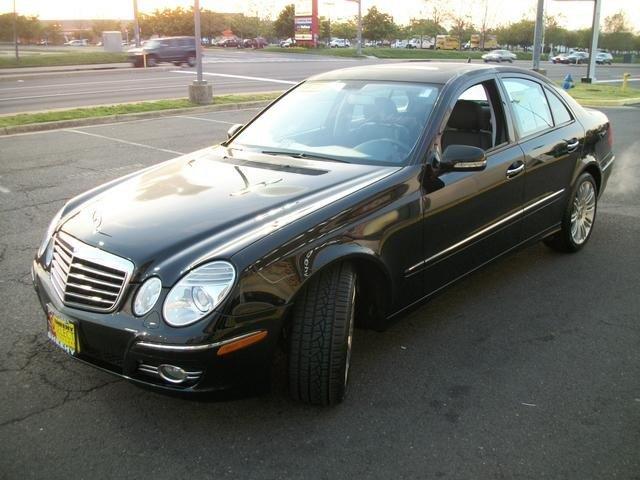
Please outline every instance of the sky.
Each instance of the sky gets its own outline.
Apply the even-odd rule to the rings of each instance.
[[[26,15],[38,15],[42,20],[57,19],[131,19],[133,15],[132,0],[16,0],[18,13]],[[391,14],[398,23],[408,23],[412,17],[429,17],[431,4],[437,3],[455,11],[469,11],[475,24],[481,23],[484,4],[482,0],[362,0],[363,15],[374,4],[381,11]],[[590,27],[593,8],[593,2],[588,0],[546,0],[546,14],[559,17],[560,23],[569,28],[579,28]],[[275,17],[284,6],[294,0],[200,0],[202,8],[222,12],[240,12],[254,14],[258,13],[262,17]],[[494,26],[520,20],[523,16],[534,17],[537,0],[488,0],[488,12],[489,24]],[[602,0],[602,18],[619,11],[624,11],[636,31],[640,31],[640,0]],[[319,0],[319,14],[337,20],[357,15],[357,4],[346,0]],[[193,0],[137,0],[140,12],[150,12],[159,8],[182,6],[187,8],[193,4]],[[13,0],[0,0],[0,12],[12,11]]]

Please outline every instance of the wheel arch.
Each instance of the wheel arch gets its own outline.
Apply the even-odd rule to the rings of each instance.
[[[389,270],[382,260],[374,251],[357,244],[334,244],[308,253],[303,258],[303,270],[304,280],[292,298],[293,303],[311,280],[317,277],[319,273],[340,263],[347,262],[352,264],[356,272],[358,283],[357,287],[356,320],[358,326],[380,330],[384,328],[384,321],[395,296],[395,289]]]

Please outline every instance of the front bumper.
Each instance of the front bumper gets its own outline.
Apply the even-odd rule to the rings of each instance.
[[[202,392],[224,390],[239,387],[250,387],[268,378],[271,362],[286,311],[286,307],[269,309],[261,313],[244,316],[219,316],[212,324],[221,326],[205,337],[198,335],[190,338],[184,329],[176,329],[182,336],[171,336],[166,332],[172,328],[164,325],[156,312],[139,319],[122,308],[111,314],[94,313],[64,306],[52,287],[49,273],[35,260],[32,266],[32,280],[41,305],[45,313],[52,310],[75,324],[79,347],[73,358],[139,384],[170,391],[191,392]],[[218,355],[218,350],[225,345],[254,333],[266,331],[266,337],[259,342],[222,356]],[[160,365],[175,365],[189,372],[189,378],[179,385],[162,379],[157,370]],[[129,303],[134,289],[131,285],[121,304]]]

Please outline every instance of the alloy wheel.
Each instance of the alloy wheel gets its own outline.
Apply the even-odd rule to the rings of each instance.
[[[592,182],[584,180],[576,192],[573,202],[571,214],[571,236],[576,245],[580,245],[584,243],[588,237],[594,222],[596,203],[596,194],[594,186]]]

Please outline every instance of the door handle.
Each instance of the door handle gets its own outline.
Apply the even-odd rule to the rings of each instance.
[[[525,168],[525,164],[521,161],[519,161],[514,163],[507,169],[506,174],[507,178],[511,178],[516,176],[522,172],[523,172]]]
[[[567,140],[567,149],[570,153],[571,152],[578,148],[580,142],[579,141],[577,138],[572,138],[571,140]]]

